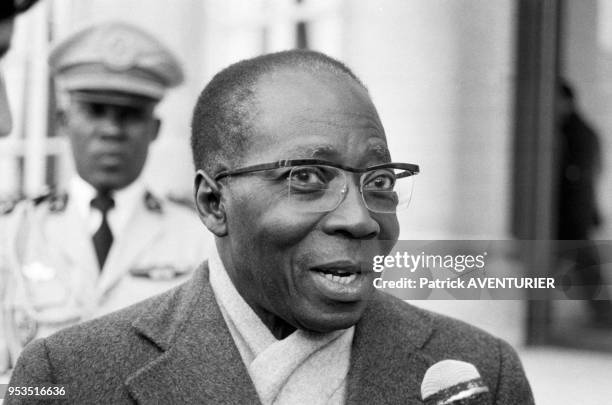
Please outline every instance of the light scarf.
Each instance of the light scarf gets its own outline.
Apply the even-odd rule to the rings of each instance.
[[[346,381],[350,360],[350,351],[355,327],[323,334],[297,330],[282,340],[277,340],[238,292],[231,281],[215,248],[209,259],[210,283],[223,316],[263,405],[308,404],[343,404],[345,399]]]

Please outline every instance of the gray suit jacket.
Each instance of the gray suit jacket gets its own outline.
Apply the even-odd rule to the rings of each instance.
[[[216,303],[208,279],[208,268],[205,263],[196,272],[191,280],[177,288],[110,315],[66,329],[45,339],[35,341],[26,347],[14,371],[10,384],[14,386],[28,386],[51,383],[64,385],[71,403],[222,404],[259,404],[257,394]],[[521,405],[533,403],[530,388],[516,354],[508,344],[464,323],[416,308],[378,291],[355,330],[347,388],[347,404],[420,404],[420,387],[425,371],[436,362],[445,359],[456,359],[474,363],[492,392],[496,404]],[[36,400],[13,397],[8,399],[7,404],[32,403]]]

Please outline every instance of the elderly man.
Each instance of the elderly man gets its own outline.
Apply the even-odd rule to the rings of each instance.
[[[240,62],[218,73],[200,95],[193,118],[192,146],[196,168],[195,197],[200,218],[216,238],[217,252],[183,286],[130,308],[32,343],[19,361],[11,385],[18,386],[51,383],[65,386],[67,396],[76,403],[98,401],[107,403],[308,404],[419,404],[423,374],[433,363],[452,357],[476,365],[497,404],[532,404],[530,389],[514,351],[505,343],[463,323],[421,310],[375,290],[369,254],[387,254],[398,238],[399,226],[396,214],[409,197],[403,184],[419,171],[417,165],[391,162],[382,124],[364,86],[346,66],[318,52],[287,51]]]
[[[174,56],[155,38],[138,28],[124,23],[106,23],[77,32],[58,44],[50,55],[50,63],[58,88],[67,94],[58,117],[61,132],[69,137],[77,174],[70,182],[66,191],[53,192],[16,206],[7,221],[9,262],[12,272],[5,303],[5,330],[13,359],[31,339],[48,335],[67,325],[124,307],[177,285],[208,256],[208,251],[214,248],[211,234],[199,225],[195,211],[157,196],[147,188],[141,176],[151,143],[156,139],[161,124],[153,111],[168,89],[182,82],[182,71]]]

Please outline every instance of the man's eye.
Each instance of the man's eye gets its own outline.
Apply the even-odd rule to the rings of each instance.
[[[385,171],[381,170],[374,173],[369,176],[364,183],[364,189],[372,191],[378,191],[376,190],[384,191],[388,191],[393,190],[395,183],[395,175],[389,171]]]
[[[88,114],[93,117],[97,118],[99,117],[103,117],[106,113],[107,109],[105,105],[100,103],[87,103],[89,104],[85,104],[85,108]]]
[[[292,169],[289,178],[293,185],[324,187],[331,181],[334,176],[331,170],[327,170],[322,167],[311,166],[307,167],[300,167]]]
[[[127,107],[123,109],[122,108],[121,114],[120,116],[123,121],[140,121],[146,118],[146,113],[144,109],[137,108],[131,107]]]

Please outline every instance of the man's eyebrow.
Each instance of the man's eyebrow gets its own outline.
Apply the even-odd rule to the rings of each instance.
[[[336,149],[329,145],[319,145],[315,146],[298,146],[288,151],[288,154],[293,158],[330,158],[337,157],[340,153]]]
[[[289,159],[294,159],[313,158],[333,161],[341,157],[341,152],[330,145],[319,145],[315,146],[309,145],[298,146],[286,152]],[[376,144],[368,147],[367,154],[368,160],[387,162],[391,162],[391,156],[387,147],[382,144]]]

